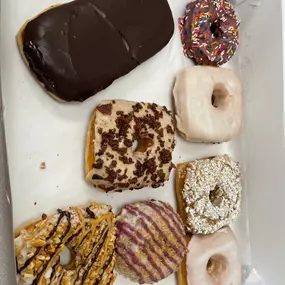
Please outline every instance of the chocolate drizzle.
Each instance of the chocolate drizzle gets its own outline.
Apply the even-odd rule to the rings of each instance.
[[[84,281],[86,280],[88,274],[92,267],[96,262],[101,251],[105,242],[106,236],[107,238],[108,231],[107,227],[103,232],[103,233],[100,238],[98,243],[97,246],[94,246],[95,249],[97,247],[95,254],[92,258],[91,261],[91,263],[85,271],[82,278],[81,284],[84,285]],[[91,251],[90,254],[92,253]],[[88,258],[89,260],[89,255]]]
[[[59,224],[64,217],[66,217],[70,224],[70,213],[61,211],[58,219],[57,223],[51,231],[49,235],[46,239],[47,242],[52,236],[53,236],[57,229],[59,225]],[[42,248],[37,248],[35,254],[26,261],[24,265],[20,268],[18,270],[18,274],[19,274],[26,268],[27,268],[34,259],[39,253],[41,249]],[[69,232],[69,229],[68,230]]]
[[[95,283],[93,284],[95,285],[99,285],[99,284],[102,280],[103,276],[105,272],[108,268],[112,262],[114,258],[114,248],[109,258],[106,262],[106,263],[102,269],[102,273],[100,275],[97,279]]]
[[[63,235],[61,236],[60,241],[64,241],[63,240],[68,234],[70,230],[71,226],[71,217],[69,212],[64,212],[60,210],[57,211],[63,216],[61,217],[66,217],[68,222],[68,224],[66,230],[65,230]],[[47,268],[49,264],[49,263],[46,259],[46,262],[42,269],[37,275],[32,284],[33,285],[37,285],[43,274]],[[61,245],[61,243],[59,243],[56,247],[55,253],[51,255],[51,259],[53,259],[56,254],[57,250]],[[59,224],[60,223],[58,223],[55,230],[53,228],[53,234],[55,233],[57,228]]]
[[[115,234],[114,223],[114,215],[110,211],[110,207],[103,205],[91,204],[91,206],[86,208],[68,208],[66,211],[58,210],[58,214],[47,218],[45,223],[40,222],[33,227],[25,228],[20,231],[21,243],[15,243],[16,248],[16,252],[21,252],[16,256],[17,268],[24,256],[22,250],[28,250],[27,254],[32,254],[28,251],[34,247],[36,252],[24,264],[18,271],[19,282],[32,285],[41,284],[45,278],[48,284],[61,284],[71,279],[73,284],[83,284],[87,283],[87,278],[90,284],[101,284],[103,276],[108,280],[112,280],[116,277],[113,273],[114,261],[113,255]],[[59,253],[63,250],[63,246],[70,248],[73,253],[72,262],[66,267],[61,265]],[[93,275],[93,270],[102,269],[97,274]],[[93,213],[94,217],[90,217],[90,213]],[[101,219],[96,223],[96,218]],[[45,227],[50,230],[45,232]],[[98,213],[98,217],[95,217],[95,213]],[[45,241],[44,236],[48,236]],[[92,276],[88,274],[92,271]],[[33,235],[32,239],[28,238]]]

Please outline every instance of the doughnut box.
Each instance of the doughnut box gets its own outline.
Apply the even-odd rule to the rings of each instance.
[[[57,90],[53,89],[53,85],[64,72],[64,65],[40,62],[42,66],[53,65],[53,78],[47,83],[45,75],[51,70],[39,71],[35,59],[25,58],[17,45],[16,36],[24,23],[52,6],[57,7],[68,2],[64,0],[1,0],[1,79],[2,95],[0,103],[1,116],[0,137],[0,285],[25,284],[35,284],[27,278],[27,283],[17,283],[16,275],[21,269],[16,269],[13,238],[13,233],[22,228],[21,234],[16,234],[18,248],[24,247],[21,238],[38,225],[44,225],[54,217],[67,215],[67,220],[77,220],[77,226],[68,230],[77,238],[76,245],[84,239],[84,230],[96,229],[99,233],[98,248],[108,248],[108,256],[100,256],[105,269],[98,275],[101,283],[97,282],[89,266],[91,284],[135,285],[130,279],[139,283],[156,283],[160,285],[209,285],[190,283],[181,266],[178,276],[169,273],[176,271],[186,252],[185,240],[178,242],[184,235],[183,223],[185,219],[178,206],[175,188],[175,175],[177,170],[193,161],[229,155],[241,168],[242,196],[239,191],[230,201],[237,200],[241,210],[235,208],[234,219],[239,215],[238,220],[226,229],[215,228],[218,237],[226,233],[237,238],[234,254],[240,258],[241,268],[234,273],[243,280],[236,285],[284,285],[284,225],[285,176],[283,72],[282,9],[280,0],[243,1],[231,0],[240,21],[240,44],[236,53],[227,57],[228,62],[220,67],[233,70],[240,79],[242,92],[236,103],[232,109],[239,108],[242,100],[242,114],[237,114],[237,125],[233,132],[235,139],[227,142],[220,135],[214,144],[211,139],[205,141],[201,136],[209,134],[201,131],[201,124],[192,124],[199,128],[199,137],[189,136],[189,142],[184,132],[174,132],[175,123],[171,116],[171,112],[175,114],[173,90],[176,76],[182,69],[194,67],[194,61],[186,57],[183,51],[178,19],[183,16],[189,0],[160,0],[163,7],[156,4],[148,21],[133,5],[128,11],[128,4],[124,5],[124,17],[138,23],[143,23],[144,27],[130,26],[119,17],[120,7],[116,7],[116,14],[103,0],[75,0],[76,14],[87,2],[97,3],[99,8],[95,12],[103,28],[97,40],[92,33],[92,45],[98,41],[104,46],[97,45],[93,52],[101,52],[106,62],[100,60],[100,72],[94,68],[101,58],[99,53],[89,61],[84,57],[89,71],[81,69],[82,73],[74,74]],[[93,212],[86,208],[92,201],[110,206],[119,221],[118,240],[126,249],[120,248],[121,257],[126,250],[131,261],[126,268],[122,257],[119,266],[115,266],[113,251],[115,247],[115,230],[111,232],[109,239],[95,225],[111,225],[101,219],[101,211]],[[141,219],[148,226],[156,227],[153,244],[139,252],[139,257],[132,255],[130,250],[140,246],[147,236],[141,234],[136,241],[128,232],[128,226],[136,226],[135,222]],[[68,61],[69,70],[73,70],[71,55],[60,35],[69,29],[56,30],[58,51],[50,60],[60,62],[64,59]],[[152,245],[161,244],[161,234],[168,236],[165,224],[171,228],[171,251]],[[119,38],[114,40],[118,32],[113,24],[107,20],[109,8],[112,21],[122,21],[124,30],[123,41]],[[80,102],[58,102],[53,95],[59,97],[62,86],[69,87],[68,91],[74,98],[59,101],[84,101]],[[75,47],[81,47],[80,41],[92,32],[92,28],[77,31],[78,38],[72,38]],[[124,138],[113,135],[115,131],[123,128],[133,141],[139,140],[137,147]],[[43,37],[52,28],[36,23],[40,27],[36,36],[31,32],[30,37]],[[72,245],[72,237],[63,233],[61,243],[68,246]],[[44,43],[37,56],[42,59],[50,51]],[[196,235],[192,243],[208,242],[207,236]],[[201,95],[208,88],[201,79],[201,84],[195,85]],[[148,158],[145,164],[139,163],[145,149],[149,149]],[[196,273],[195,259],[181,265],[191,267]],[[116,53],[108,55],[106,51],[113,41]],[[164,255],[176,260],[170,265],[160,257]],[[144,268],[146,251],[152,268]],[[111,155],[118,151],[123,153],[115,162]],[[99,75],[97,82],[91,82],[92,71]],[[77,274],[88,285],[88,274]],[[135,160],[128,156],[133,151],[139,152]],[[45,277],[60,278],[47,270]],[[75,219],[72,206],[82,215]],[[152,7],[151,1],[146,5],[145,16]],[[160,212],[173,218],[170,224]],[[206,121],[203,107],[199,119]],[[134,219],[129,218],[133,212],[141,213]],[[43,282],[39,273],[37,284],[49,284]],[[125,56],[114,62],[120,51]],[[49,85],[48,92],[51,96],[42,88],[45,83]],[[102,161],[102,155],[106,149],[110,151]],[[75,66],[83,67],[79,57]],[[36,49],[31,43],[27,43],[32,52]],[[87,221],[85,229],[78,221]],[[57,261],[62,263],[66,256],[62,255]],[[142,272],[135,268],[128,270],[134,265],[142,268]],[[61,27],[67,26],[61,17],[60,23]],[[88,92],[82,97],[75,92]],[[92,56],[92,48],[88,48],[88,56]],[[159,11],[167,16],[155,16]],[[87,77],[89,85],[82,86]],[[129,280],[122,275],[132,274]],[[109,209],[105,215],[113,217]],[[150,144],[150,139],[155,142],[155,148]],[[174,23],[174,33],[172,24],[170,9]],[[100,130],[96,129],[96,122],[100,124]],[[94,233],[88,240],[97,238]],[[50,236],[57,230],[50,229]],[[41,242],[36,245],[42,251]],[[47,43],[52,45],[52,40],[48,38]],[[87,131],[90,139],[86,143]],[[75,82],[76,77],[76,89],[71,84]],[[140,0],[140,10],[144,4]],[[107,79],[109,71],[113,75]],[[146,176],[138,176],[145,171]],[[134,160],[136,165],[129,166]],[[134,129],[134,135],[128,132]],[[187,235],[187,244],[191,237]]]

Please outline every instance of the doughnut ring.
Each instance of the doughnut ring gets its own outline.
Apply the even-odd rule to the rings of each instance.
[[[187,285],[203,284],[204,285],[242,285],[242,269],[237,242],[233,232],[229,227],[221,229],[215,233],[210,235],[194,235],[188,245],[188,253],[186,259]]]
[[[206,159],[197,160],[193,162],[179,165],[177,170],[176,179],[176,189],[180,208],[183,208],[184,213],[182,217],[186,224],[188,231],[192,234],[210,234],[215,232],[221,228],[228,225],[236,220],[240,213],[242,188],[241,183],[241,173],[239,164],[231,159],[228,155]]]
[[[37,284],[46,285],[69,285],[82,284],[91,285],[96,284],[101,285],[112,284],[115,280],[116,276],[113,272],[115,261],[114,247],[115,237],[115,218],[109,206],[93,203],[89,207],[83,208],[70,207],[64,210],[60,210],[55,214],[49,217],[43,215],[41,220],[24,227],[17,232],[14,239],[16,258],[18,284],[33,285]],[[67,265],[61,265],[60,254],[66,246],[72,254],[72,259]]]
[[[232,70],[224,68],[195,66],[197,67],[187,68],[181,71],[177,76],[173,93],[175,106],[175,116],[179,132],[186,140],[194,142],[217,143],[226,142],[231,140],[238,136],[240,132],[242,124],[242,87],[239,79]]]
[[[233,55],[234,55],[239,44],[239,22],[237,19],[233,6],[226,0],[196,0],[187,4],[186,9],[185,16],[179,19],[179,27],[185,56],[194,59],[197,64],[202,65],[208,65],[217,66],[227,63]]]

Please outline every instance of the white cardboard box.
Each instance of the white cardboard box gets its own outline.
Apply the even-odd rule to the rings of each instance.
[[[90,199],[112,204],[117,212],[123,204],[144,199],[155,198],[170,202],[175,206],[175,200],[172,182],[166,184],[164,189],[144,189],[140,191],[112,194],[107,195],[96,190],[85,182],[83,176],[83,153],[84,139],[89,118],[96,105],[103,99],[125,99],[143,101],[151,101],[171,107],[171,88],[176,72],[183,67],[191,65],[189,60],[183,56],[177,26],[173,39],[163,51],[126,76],[118,80],[109,88],[81,104],[59,104],[47,96],[28,71],[21,59],[16,46],[15,35],[23,23],[50,5],[62,2],[58,0],[2,0],[1,21],[1,60],[2,84],[9,164],[13,201],[14,229],[29,220],[38,217],[42,212],[51,213],[57,208],[72,205],[86,204]],[[219,146],[213,145],[190,144],[179,138],[174,157],[175,162],[186,161],[207,156],[228,152],[243,162],[246,197],[248,201],[249,225],[253,266],[262,277],[266,285],[285,285],[285,279],[285,228],[284,224],[285,212],[283,205],[285,201],[285,166],[282,35],[281,0],[266,0],[260,1],[248,0],[237,8],[242,20],[242,28],[241,47],[232,62],[234,66],[239,68],[244,87],[245,120],[243,133],[240,140]],[[244,210],[237,234],[243,247],[242,255],[245,263],[250,263]],[[183,13],[187,0],[169,0],[177,25],[177,19]],[[176,278],[172,276],[158,284],[165,285],[174,284]],[[121,276],[115,284],[130,284]],[[47,170],[40,170],[40,164],[44,161],[47,165]],[[253,279],[246,284],[253,285],[261,285],[259,280],[257,284]]]

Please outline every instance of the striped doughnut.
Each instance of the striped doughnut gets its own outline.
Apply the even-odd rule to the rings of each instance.
[[[142,284],[146,283],[151,284],[160,281],[178,270],[180,264],[186,253],[186,249],[185,232],[183,224],[179,216],[169,204],[158,201],[152,200],[137,203],[124,207],[121,213],[117,218],[116,226],[117,230],[116,249],[116,268],[121,274],[135,282]]]

